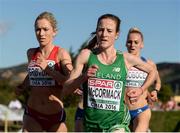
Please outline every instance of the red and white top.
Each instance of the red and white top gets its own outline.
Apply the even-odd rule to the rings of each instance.
[[[39,46],[35,51],[33,55],[29,64],[28,65],[28,72],[29,76],[30,86],[55,86],[57,85],[55,81],[55,79],[54,79],[44,71],[38,66],[37,67],[36,63],[37,57],[39,52],[40,54]],[[48,64],[48,68],[49,67],[54,70],[57,71],[61,72],[60,63],[58,61],[58,52],[59,48],[58,46],[54,46],[54,47],[51,52],[49,56],[46,60]]]

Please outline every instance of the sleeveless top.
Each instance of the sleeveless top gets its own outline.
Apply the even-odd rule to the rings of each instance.
[[[123,55],[122,53],[116,52],[117,57],[113,64],[107,65],[101,63],[98,59],[96,54],[91,53],[89,58],[88,61],[88,67],[94,64],[96,64],[99,68],[97,72],[96,73],[96,77],[94,78],[89,78],[87,82],[84,85],[84,93],[83,91],[84,96],[85,122],[85,127],[97,128],[104,129],[108,129],[117,124],[121,124],[123,120],[124,114],[128,112],[125,108],[124,99],[125,83],[127,74]]]
[[[55,80],[38,66],[37,67],[36,63],[37,57],[39,52],[40,54],[39,46],[35,51],[33,55],[32,56],[30,63],[28,65],[28,72],[30,84],[30,86],[56,86],[57,84]],[[54,46],[54,47],[51,52],[49,56],[46,60],[48,64],[48,68],[49,67],[54,70],[56,71],[60,71],[61,73],[60,65],[58,61],[58,52],[59,48],[58,46]]]
[[[128,71],[128,72],[126,80],[126,87],[130,87],[137,88],[141,87],[144,83],[146,79],[148,74],[145,72],[134,67],[131,67]],[[145,58],[141,57],[141,58],[144,62],[148,62],[147,61]]]

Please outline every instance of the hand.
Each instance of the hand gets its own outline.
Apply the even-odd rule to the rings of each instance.
[[[150,97],[153,102],[157,102],[158,100],[157,93],[158,92],[154,90],[154,92],[153,90],[150,94]]]
[[[83,91],[78,88],[78,90],[77,88],[74,92],[74,94],[81,95],[83,94]]]
[[[143,93],[142,89],[140,88],[136,89],[128,89],[127,94],[127,95],[129,98],[129,100],[131,104],[135,104],[137,102],[139,98]]]
[[[150,92],[148,91],[147,95],[147,99],[146,97],[148,103],[151,108],[154,106],[154,102],[152,101]]]
[[[86,72],[86,74],[87,78],[91,77],[95,77],[96,75],[97,69],[98,71],[98,66],[97,65],[94,65],[90,66]]]
[[[130,98],[129,96],[129,100],[130,104],[134,105],[138,100],[137,98]]]
[[[63,107],[64,109],[64,106],[61,100],[52,94],[50,95],[49,96],[49,100],[54,102],[54,101],[59,103],[62,109]]]
[[[40,66],[42,70],[45,70],[48,65],[46,60],[41,53],[38,53],[36,63],[37,66],[38,64],[39,68]]]

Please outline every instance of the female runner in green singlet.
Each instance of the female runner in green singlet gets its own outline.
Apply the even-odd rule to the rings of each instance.
[[[103,14],[98,20],[97,24],[96,33],[98,48],[94,51],[87,49],[83,49],[78,56],[76,60],[75,66],[70,75],[70,78],[65,82],[63,92],[67,94],[71,93],[83,83],[85,83],[85,87],[83,87],[85,116],[84,117],[84,130],[90,132],[124,132],[129,131],[128,127],[130,118],[128,110],[124,102],[125,88],[126,77],[127,73],[127,69],[133,66],[137,67],[148,73],[147,80],[141,88],[131,91],[129,96],[132,98],[137,98],[153,83],[155,76],[155,70],[150,66],[138,58],[130,54],[126,53],[122,53],[116,50],[114,46],[115,44],[115,40],[118,39],[119,33],[120,20],[117,16],[110,14]],[[86,72],[82,74],[82,71],[85,64],[89,67]]]

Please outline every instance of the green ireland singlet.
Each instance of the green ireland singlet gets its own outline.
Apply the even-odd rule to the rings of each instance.
[[[125,66],[123,54],[119,52],[115,52],[117,53],[117,55],[116,59],[113,64],[107,65],[105,65],[100,62],[95,54],[91,53],[88,62],[88,67],[94,64],[96,64],[99,68],[96,74],[96,78],[89,78],[85,86],[84,91],[84,102],[85,116],[84,123],[85,131],[92,132],[101,132],[106,131],[110,132],[113,131],[113,127],[118,127],[123,128],[127,131],[129,131],[128,127],[130,118],[128,110],[124,102],[125,84],[127,72]]]

